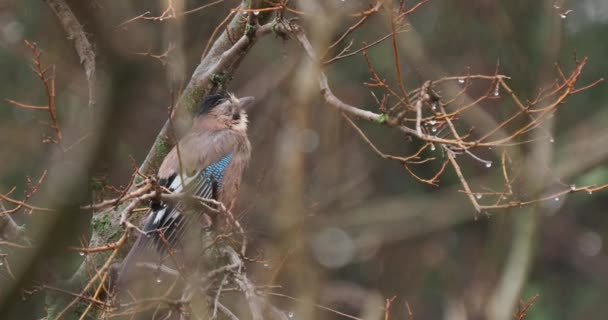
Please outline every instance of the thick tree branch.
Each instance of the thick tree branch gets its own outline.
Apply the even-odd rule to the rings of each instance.
[[[95,53],[92,45],[86,35],[81,24],[71,10],[67,3],[63,0],[45,0],[57,17],[68,36],[68,38],[74,40],[74,46],[85,72],[88,83],[88,91],[89,99],[88,104],[89,110],[89,114],[92,115],[92,110],[96,101],[95,93],[96,83],[96,70]]]

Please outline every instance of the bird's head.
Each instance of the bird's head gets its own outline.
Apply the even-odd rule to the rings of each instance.
[[[232,94],[227,92],[221,92],[216,94],[208,95],[201,104],[196,116],[201,123],[211,128],[224,129],[230,129],[244,132],[247,128],[247,116],[246,111],[253,103],[254,97],[244,97],[238,98]]]

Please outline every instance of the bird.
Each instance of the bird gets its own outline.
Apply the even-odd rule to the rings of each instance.
[[[247,110],[254,102],[254,97],[244,97],[238,98],[225,90],[205,97],[195,113],[191,128],[166,156],[159,167],[157,175],[158,184],[174,193],[183,193],[202,198],[216,200],[231,209],[237,198],[243,172],[249,161],[251,152],[251,145],[247,135],[248,118]],[[210,224],[212,220],[202,212],[200,206],[191,206],[185,198],[174,203],[157,200],[151,202],[150,211],[144,223],[143,232],[138,238],[122,263],[116,282],[120,288],[128,283],[141,262],[158,266],[159,270],[164,263],[172,259],[175,266],[186,264],[186,261],[175,261],[176,257],[187,260],[202,255],[202,245],[196,241]]]

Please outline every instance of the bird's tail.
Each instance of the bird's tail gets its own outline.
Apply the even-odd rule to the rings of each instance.
[[[200,214],[177,214],[180,210],[177,208],[171,208],[171,213],[175,218],[166,224],[161,226],[156,219],[158,215],[163,213],[162,210],[153,210],[149,216],[144,226],[145,234],[140,234],[129,252],[118,269],[118,274],[115,282],[117,291],[122,291],[129,286],[146,273],[136,271],[139,270],[146,270],[137,264],[144,263],[150,263],[150,265],[171,265],[177,262],[186,264],[194,258],[189,256],[197,256],[200,248],[195,241],[190,241],[201,235],[201,231],[205,228],[199,221]],[[191,246],[183,246],[186,244]]]
[[[119,270],[116,278],[115,287],[115,292],[123,292],[124,290],[133,279],[134,273],[135,268],[137,263],[145,252],[147,247],[149,247],[147,242],[151,242],[149,238],[145,234],[140,234],[132,247],[118,269]]]

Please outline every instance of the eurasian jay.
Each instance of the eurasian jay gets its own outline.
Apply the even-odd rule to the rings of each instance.
[[[158,171],[158,183],[175,193],[186,193],[195,196],[220,201],[227,207],[231,206],[237,197],[242,174],[250,157],[250,143],[247,136],[247,118],[246,109],[253,104],[253,97],[236,98],[233,94],[223,92],[206,96],[194,118],[192,128],[165,157]],[[175,260],[175,256],[168,259],[167,255],[175,255],[192,261],[192,255],[199,256],[203,254],[203,247],[200,242],[187,246],[188,240],[199,239],[205,228],[209,226],[209,219],[203,214],[200,206],[190,206],[186,200],[181,200],[176,203],[153,201],[150,212],[143,229],[146,234],[139,236],[123,263],[118,278],[118,284],[124,283],[139,262],[144,262],[161,265],[164,261]],[[187,262],[173,261],[173,265]]]

